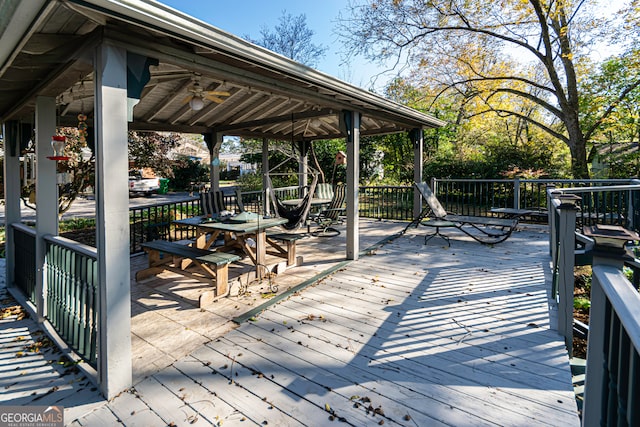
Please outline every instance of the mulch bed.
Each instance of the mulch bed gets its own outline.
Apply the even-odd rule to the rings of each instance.
[[[61,236],[92,247],[96,247],[96,239],[95,235],[96,231],[95,228],[87,228],[85,229],[73,230],[61,233]]]
[[[574,280],[574,297],[580,297],[590,299],[590,295],[591,283],[590,279],[591,275],[591,266],[582,266],[575,269]],[[573,352],[572,356],[584,359],[586,359],[587,341],[584,339],[573,337]],[[573,314],[574,318],[588,325],[589,321],[589,309],[579,308],[574,308]]]

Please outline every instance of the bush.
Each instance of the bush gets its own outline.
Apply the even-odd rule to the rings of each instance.
[[[184,157],[176,160],[172,165],[173,177],[169,183],[172,190],[191,190],[193,183],[208,182],[210,174],[208,167],[199,162],[186,157]]]

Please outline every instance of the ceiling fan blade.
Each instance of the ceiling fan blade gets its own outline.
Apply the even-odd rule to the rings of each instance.
[[[206,99],[219,104],[224,102],[224,99],[223,99],[219,97],[210,95],[206,95],[205,97]]]
[[[188,103],[193,97],[193,95],[189,95],[183,99],[182,102],[184,104]]]
[[[230,93],[226,91],[208,91],[206,92],[208,95],[219,96],[230,96]]]

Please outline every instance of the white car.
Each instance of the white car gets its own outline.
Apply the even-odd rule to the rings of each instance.
[[[129,194],[132,195],[142,194],[148,196],[152,194],[157,192],[160,188],[160,178],[156,177],[152,178],[142,178],[141,173],[129,172]]]

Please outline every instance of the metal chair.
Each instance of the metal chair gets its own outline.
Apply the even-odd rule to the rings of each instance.
[[[344,184],[340,184],[335,187],[333,196],[328,206],[310,218],[318,225],[317,229],[311,232],[312,236],[323,237],[331,237],[339,235],[340,231],[332,226],[336,224],[342,223],[341,214],[344,214],[345,210],[344,205],[346,194],[346,187]]]

